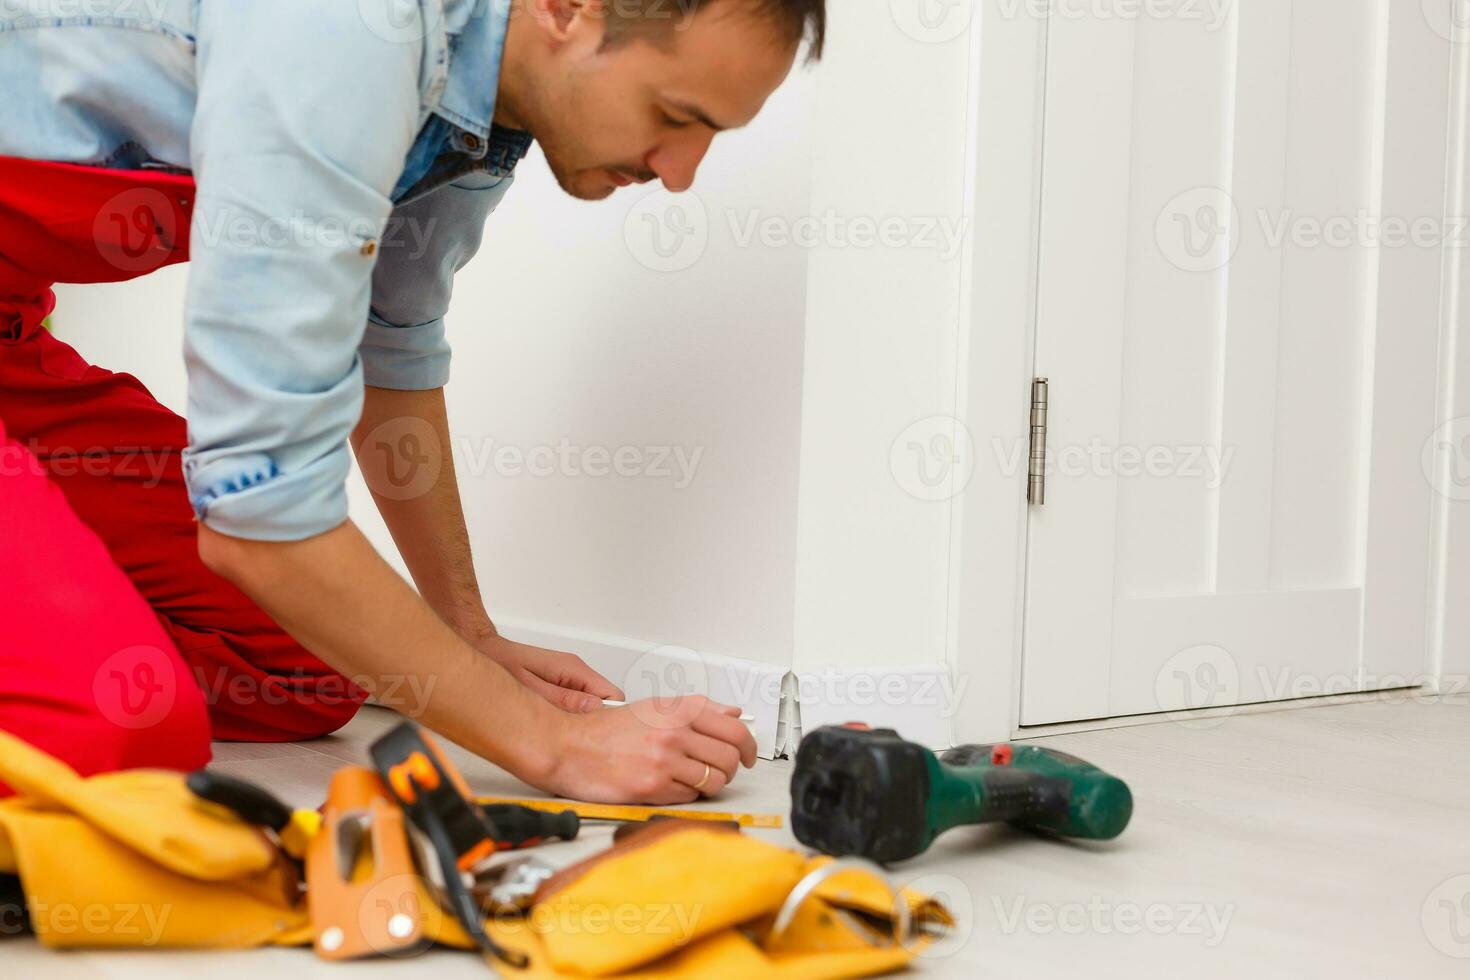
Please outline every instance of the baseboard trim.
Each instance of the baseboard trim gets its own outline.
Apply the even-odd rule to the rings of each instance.
[[[827,668],[821,671],[795,671],[791,685],[794,691],[800,731],[809,732],[821,726],[860,722],[875,728],[892,728],[906,739],[935,749],[953,747],[955,735],[954,715],[960,706],[949,671],[942,667],[891,666],[872,668]]]
[[[761,758],[777,758],[783,682],[789,670],[785,666],[707,653],[680,646],[662,645],[606,633],[529,621],[497,618],[497,629],[511,640],[576,654],[623,689],[631,701],[699,693],[722,703],[735,705],[754,718],[752,728]]]
[[[696,693],[736,706],[752,717],[759,755],[765,760],[794,755],[803,730],[855,721],[898,731],[903,737],[937,749],[954,745],[955,719],[964,691],[956,691],[949,671],[941,667],[827,668],[821,671],[790,671],[787,666],[731,657],[587,630],[531,621],[496,618],[501,634],[515,641],[577,654],[623,689],[631,701]]]

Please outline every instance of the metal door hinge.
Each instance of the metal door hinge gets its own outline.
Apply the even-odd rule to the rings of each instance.
[[[1030,445],[1027,496],[1028,504],[1042,506],[1046,501],[1046,463],[1048,420],[1049,382],[1046,377],[1039,377],[1033,380],[1030,428]]]

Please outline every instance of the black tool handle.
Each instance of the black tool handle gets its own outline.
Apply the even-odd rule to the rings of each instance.
[[[548,839],[574,840],[580,831],[580,819],[577,813],[569,810],[555,814],[513,804],[491,804],[482,807],[494,830],[493,837],[503,849],[516,849],[533,846]]]
[[[215,771],[201,769],[190,772],[186,778],[186,786],[197,797],[225,807],[247,822],[280,832],[289,825],[293,810],[268,791],[250,782]]]

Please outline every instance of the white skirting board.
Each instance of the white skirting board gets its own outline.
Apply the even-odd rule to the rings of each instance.
[[[792,743],[799,741],[800,732],[809,732],[819,727],[860,721],[874,728],[891,728],[908,740],[936,749],[953,747],[955,729],[954,718],[962,702],[963,690],[956,692],[950,671],[941,667],[898,667],[851,669],[828,667],[819,672],[806,671],[794,672],[787,680],[791,720],[786,727],[798,729]]]
[[[718,702],[739,706],[745,714],[753,716],[752,726],[761,758],[776,758],[778,720],[780,715],[782,682],[788,666],[739,659],[696,651],[685,647],[656,644],[613,635],[547,624],[496,618],[501,634],[514,641],[576,654],[624,690],[630,702],[659,697],[702,694]]]
[[[766,760],[794,754],[802,730],[809,731],[823,725],[860,721],[877,728],[893,728],[906,738],[937,749],[954,745],[954,718],[965,692],[956,690],[948,670],[940,667],[903,667],[850,670],[829,667],[820,672],[792,672],[785,666],[699,652],[685,647],[654,644],[609,634],[533,622],[496,619],[501,633],[513,641],[574,653],[625,690],[629,701],[700,693],[716,701],[737,706],[752,717],[759,755]]]

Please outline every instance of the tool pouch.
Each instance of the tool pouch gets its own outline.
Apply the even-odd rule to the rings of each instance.
[[[877,869],[829,868],[831,858],[809,860],[795,852],[730,830],[668,821],[645,828],[592,859],[563,870],[543,885],[527,919],[489,922],[488,929],[497,941],[526,951],[532,966],[506,974],[531,977],[635,977],[656,980],[718,976],[755,976],[815,980],[873,975],[902,967],[930,943],[928,936],[899,936],[897,922],[950,925],[948,913],[935,902],[906,892],[896,900]]]
[[[201,803],[187,790],[182,774],[138,769],[83,778],[63,763],[0,730],[0,776],[17,794],[0,802],[0,874],[18,874],[31,926],[42,943],[52,947],[196,947],[241,948],[273,943],[294,944],[309,938],[295,869],[262,832],[220,808]]]
[[[367,821],[362,845],[351,863],[335,852],[319,855],[313,888],[330,881],[342,894],[324,890],[313,899],[318,918],[313,931],[295,865],[267,834],[223,808],[193,796],[180,773],[136,770],[82,778],[66,765],[0,730],[0,776],[18,795],[0,802],[0,875],[18,875],[31,924],[41,942],[52,947],[174,947],[229,948],[317,943],[319,953],[405,953],[432,943],[473,950],[478,944],[429,895],[420,876],[380,846],[369,862],[373,826],[402,833],[394,823]],[[908,924],[950,925],[949,914],[936,902],[904,891],[896,900],[876,866],[852,869],[711,825],[666,821],[642,828],[593,858],[568,867],[543,883],[527,916],[485,920],[485,932],[499,945],[526,956],[527,967],[493,964],[502,975],[538,978],[615,977],[663,980],[717,976],[754,976],[808,980],[865,976],[900,968],[922,952],[931,940]],[[369,794],[359,787],[328,802],[328,819],[310,847],[340,838],[346,814],[387,799],[379,785]],[[366,939],[366,944],[323,942],[323,934],[335,924],[347,940]],[[394,930],[392,919],[400,912],[410,930]],[[391,913],[381,924],[363,916],[385,910]],[[391,940],[372,939],[380,924]]]

